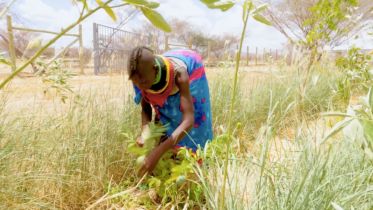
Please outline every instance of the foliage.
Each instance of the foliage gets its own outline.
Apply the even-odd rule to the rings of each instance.
[[[236,4],[232,1],[228,1],[212,0],[201,0],[201,2],[205,4],[208,8],[213,9],[220,9],[222,11],[226,11],[233,7]]]
[[[242,6],[242,17],[243,27],[240,39],[240,43],[236,57],[235,70],[232,92],[230,103],[230,109],[229,114],[232,116],[233,112],[233,108],[235,103],[236,97],[238,76],[239,64],[240,64],[242,47],[246,32],[246,28],[249,17],[254,19],[259,22],[268,25],[272,24],[263,17],[261,13],[267,8],[267,4],[263,4],[258,6],[254,4],[252,0],[245,0]],[[228,171],[228,166],[229,162],[228,161],[230,150],[230,145],[228,140],[226,146],[226,151],[224,167],[224,174],[222,190],[221,195],[219,208],[222,209],[225,202],[225,189]],[[232,2],[219,2],[214,0],[212,1],[206,1],[202,0],[202,2],[210,8],[217,8],[223,11],[227,10],[233,6]],[[232,117],[230,117],[229,116],[228,121],[227,132],[228,138],[231,138],[232,132]],[[218,4],[220,6],[215,6]]]
[[[11,65],[9,60],[5,58],[1,55],[0,56],[0,64]]]
[[[346,114],[342,113],[328,113],[324,115],[329,116],[344,116],[345,119],[336,124],[323,141],[324,142],[334,135],[341,131],[342,129],[346,128],[348,132],[347,138],[353,138],[349,139],[357,143],[363,150],[371,161],[373,161],[373,88],[371,87],[366,97],[361,98],[359,104],[354,106],[350,106],[348,111]]]
[[[143,130],[141,135],[144,145],[140,147],[135,142],[129,143],[128,147],[128,151],[136,155],[140,156],[140,158],[145,156],[148,155],[151,150],[158,144],[160,140],[167,128],[164,126],[157,124],[153,123],[149,123]]]
[[[373,77],[372,58],[371,56],[362,52],[359,48],[354,47],[349,49],[346,57],[341,57],[336,59],[336,66],[340,68],[344,72],[345,76],[345,84],[348,86],[352,86],[351,89],[356,89],[361,91],[365,91],[369,89],[373,83]]]
[[[145,184],[141,187],[147,189],[151,188],[156,190],[157,196],[160,196],[162,204],[185,205],[187,200],[189,204],[196,205],[201,202],[201,196],[202,190],[194,175],[192,168],[200,159],[197,154],[185,148],[181,148],[177,151],[170,151],[163,155],[161,159],[158,162],[150,177],[145,180]],[[138,157],[136,163],[137,167],[141,167],[147,154],[156,146],[166,130],[167,126],[163,126],[151,123],[146,127],[145,127],[141,136],[144,140],[144,144],[141,148],[134,143],[128,143],[128,151]]]
[[[315,48],[326,46],[334,47],[339,45],[346,41],[349,37],[353,37],[366,27],[372,17],[370,0],[298,0],[285,0],[283,1],[273,2],[270,7],[266,12],[265,16],[269,18],[272,22],[274,27],[280,31],[292,44],[297,44],[299,41],[307,47],[313,47],[312,44],[317,45]]]
[[[69,85],[69,81],[75,74],[65,69],[61,68],[61,60],[55,60],[50,64],[49,65],[44,62],[39,60],[36,64],[38,70],[37,75],[40,76],[45,86],[43,90],[44,94],[53,94],[54,91],[58,97],[59,96],[62,102],[65,103],[67,98],[68,98],[70,93],[73,93],[73,91],[70,84]]]
[[[122,0],[134,6],[140,10],[143,14],[153,25],[166,32],[171,32],[171,28],[161,15],[153,9],[157,8],[159,5],[160,4],[152,1],[144,0]]]
[[[309,9],[311,16],[302,23],[304,27],[308,29],[308,32],[305,37],[305,40],[301,40],[301,43],[310,48],[313,48],[321,46],[331,42],[332,37],[331,36],[335,34],[341,34],[346,30],[350,30],[350,29],[338,27],[338,24],[346,20],[349,13],[349,9],[358,5],[358,2],[355,0],[331,0],[319,0],[314,4]]]

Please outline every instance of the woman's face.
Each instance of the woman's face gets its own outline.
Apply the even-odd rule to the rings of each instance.
[[[156,74],[156,69],[154,65],[154,59],[151,61],[149,61],[139,62],[138,71],[130,78],[135,85],[142,90],[145,90],[150,89],[155,80]]]

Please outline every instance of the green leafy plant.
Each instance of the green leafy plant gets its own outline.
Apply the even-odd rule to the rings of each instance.
[[[321,55],[319,51],[322,46],[330,42],[333,36],[336,36],[336,34],[343,34],[349,29],[340,26],[341,22],[347,19],[350,10],[354,7],[358,5],[358,0],[347,0],[343,1],[339,0],[319,0],[309,7],[310,17],[305,20],[301,23],[303,27],[307,29],[308,32],[305,37],[305,40],[300,41],[300,44],[310,50],[310,57],[309,64],[306,71],[308,71],[311,66],[315,61]]]
[[[238,73],[241,57],[241,53],[244,39],[246,34],[246,30],[247,24],[249,18],[253,18],[257,21],[267,25],[271,25],[271,23],[260,14],[267,8],[267,4],[263,4],[258,6],[255,5],[253,1],[249,0],[243,1],[242,10],[242,15],[243,27],[240,39],[240,43],[236,57],[235,69],[235,73],[233,82],[232,97],[230,103],[230,116],[232,116],[236,96],[237,89]],[[226,152],[224,170],[224,176],[222,189],[219,209],[223,209],[225,201],[225,189],[228,172],[228,166],[229,162],[228,162],[230,151],[230,144],[228,140],[226,143]],[[225,11],[232,7],[233,5],[232,1],[218,3],[218,1],[214,0],[212,1],[201,1],[205,4],[210,8],[216,8]],[[228,118],[228,127],[227,131],[228,135],[228,138],[231,138],[232,132],[232,117]]]
[[[134,142],[128,144],[128,151],[133,154],[138,156],[137,160],[136,162],[138,166],[142,165],[145,159],[145,156],[148,155],[151,150],[159,143],[160,139],[164,134],[167,128],[164,126],[158,124],[152,123],[148,123],[150,124],[146,125],[141,134],[141,137],[143,141],[143,146],[139,146]]]
[[[371,87],[368,92],[367,96],[360,98],[360,101],[358,105],[350,107],[349,113],[328,113],[324,116],[341,116],[345,117],[345,119],[336,124],[329,133],[325,137],[322,142],[326,142],[325,141],[345,128],[352,125],[357,128],[349,130],[354,133],[349,134],[361,147],[372,162],[373,160],[373,88]]]
[[[68,94],[73,93],[73,91],[69,81],[75,74],[61,67],[61,60],[57,59],[59,60],[55,60],[49,65],[48,65],[44,62],[39,60],[36,62],[36,66],[38,70],[37,75],[41,77],[42,81],[45,86],[43,90],[44,94],[53,94],[54,91],[58,97],[59,96],[62,102],[65,103],[68,97]]]
[[[200,159],[198,155],[185,148],[180,148],[177,153],[170,151],[162,156],[149,178],[145,180],[145,183],[142,187],[146,189],[150,188],[155,189],[158,196],[160,196],[162,204],[164,205],[168,203],[174,205],[186,205],[185,202],[191,203],[196,202],[196,204],[201,200],[202,190],[199,183],[196,182],[195,176],[193,171],[193,167]],[[149,123],[143,130],[141,136],[144,142],[143,146],[139,147],[136,143],[130,143],[128,146],[128,151],[137,157],[136,163],[137,167],[141,167],[146,157],[153,148],[158,145],[160,138],[164,135],[167,126],[163,126],[153,123]]]
[[[351,85],[351,89],[362,90],[368,90],[373,83],[373,79],[372,64],[371,65],[372,57],[368,54],[362,53],[360,48],[352,47],[354,48],[349,49],[346,57],[341,57],[336,60],[336,66],[344,72],[345,76],[345,83],[349,83],[346,85]]]

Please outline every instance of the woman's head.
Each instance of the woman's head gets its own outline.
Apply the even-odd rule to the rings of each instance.
[[[128,61],[128,67],[127,72],[128,70],[129,79],[138,87],[143,90],[149,89],[152,85],[155,80],[156,75],[157,71],[155,64],[155,57],[152,50],[146,47],[142,46],[138,47],[137,47],[132,50]]]

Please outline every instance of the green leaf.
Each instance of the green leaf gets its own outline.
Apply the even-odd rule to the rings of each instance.
[[[39,49],[41,47],[42,43],[42,39],[40,37],[36,37],[38,38],[35,38],[30,41],[29,42],[25,50],[23,51],[32,50]]]
[[[88,7],[87,0],[77,0],[77,1],[82,3],[83,4],[83,8],[88,9]]]
[[[132,143],[128,145],[127,150],[129,152],[133,154],[141,156],[141,155],[145,155],[147,151],[147,149],[146,148],[137,146],[136,143]]]
[[[3,64],[7,65],[11,65],[10,61],[9,61],[3,57],[1,55],[0,58],[0,63]]]
[[[106,4],[103,3],[102,0],[96,0],[96,3],[105,10],[106,13],[115,21],[116,21],[116,16],[114,12],[111,7],[110,7]]]
[[[351,118],[355,117],[354,115],[346,114],[347,113],[335,112],[330,112],[326,113],[322,113],[321,116],[325,116],[326,117],[330,116],[337,117],[353,117]]]
[[[140,6],[147,7],[153,9],[157,8],[158,6],[159,8],[159,3],[153,1],[141,0],[123,0],[123,1],[136,6]]]
[[[256,14],[252,17],[259,22],[260,22],[267,25],[272,25],[272,23],[262,16],[258,14]]]
[[[264,3],[266,4],[263,4],[257,7],[253,12],[253,14],[259,14],[265,10],[266,8],[267,10],[268,4]]]
[[[335,210],[345,210],[343,208],[336,203],[332,202],[331,203],[331,204]]]
[[[364,131],[364,137],[365,137],[369,144],[373,146],[373,121],[369,120],[360,120],[361,123],[363,127]]]
[[[144,15],[153,25],[166,32],[171,32],[171,28],[169,25],[159,13],[151,9],[144,7],[142,7],[141,10]]]
[[[354,118],[348,118],[344,119],[345,120],[339,122],[334,126],[333,127],[330,131],[322,140],[320,144],[322,144],[331,137],[336,134],[350,123],[351,123],[352,120],[354,120]]]
[[[373,112],[373,87],[371,87],[368,94],[368,101],[372,114]]]
[[[220,1],[218,0],[201,0],[202,3],[206,4],[210,4]]]
[[[219,9],[224,12],[225,11],[226,11],[233,7],[235,3],[231,1],[224,1],[222,2],[218,1],[220,2],[216,2],[209,4],[205,4],[211,9]]]
[[[249,13],[251,13],[254,7],[254,5],[252,1],[250,0],[251,1],[246,1],[248,5],[248,9],[247,7]]]
[[[155,177],[150,177],[152,178],[149,178],[148,182],[150,187],[155,188],[159,188],[161,185],[161,180]]]

